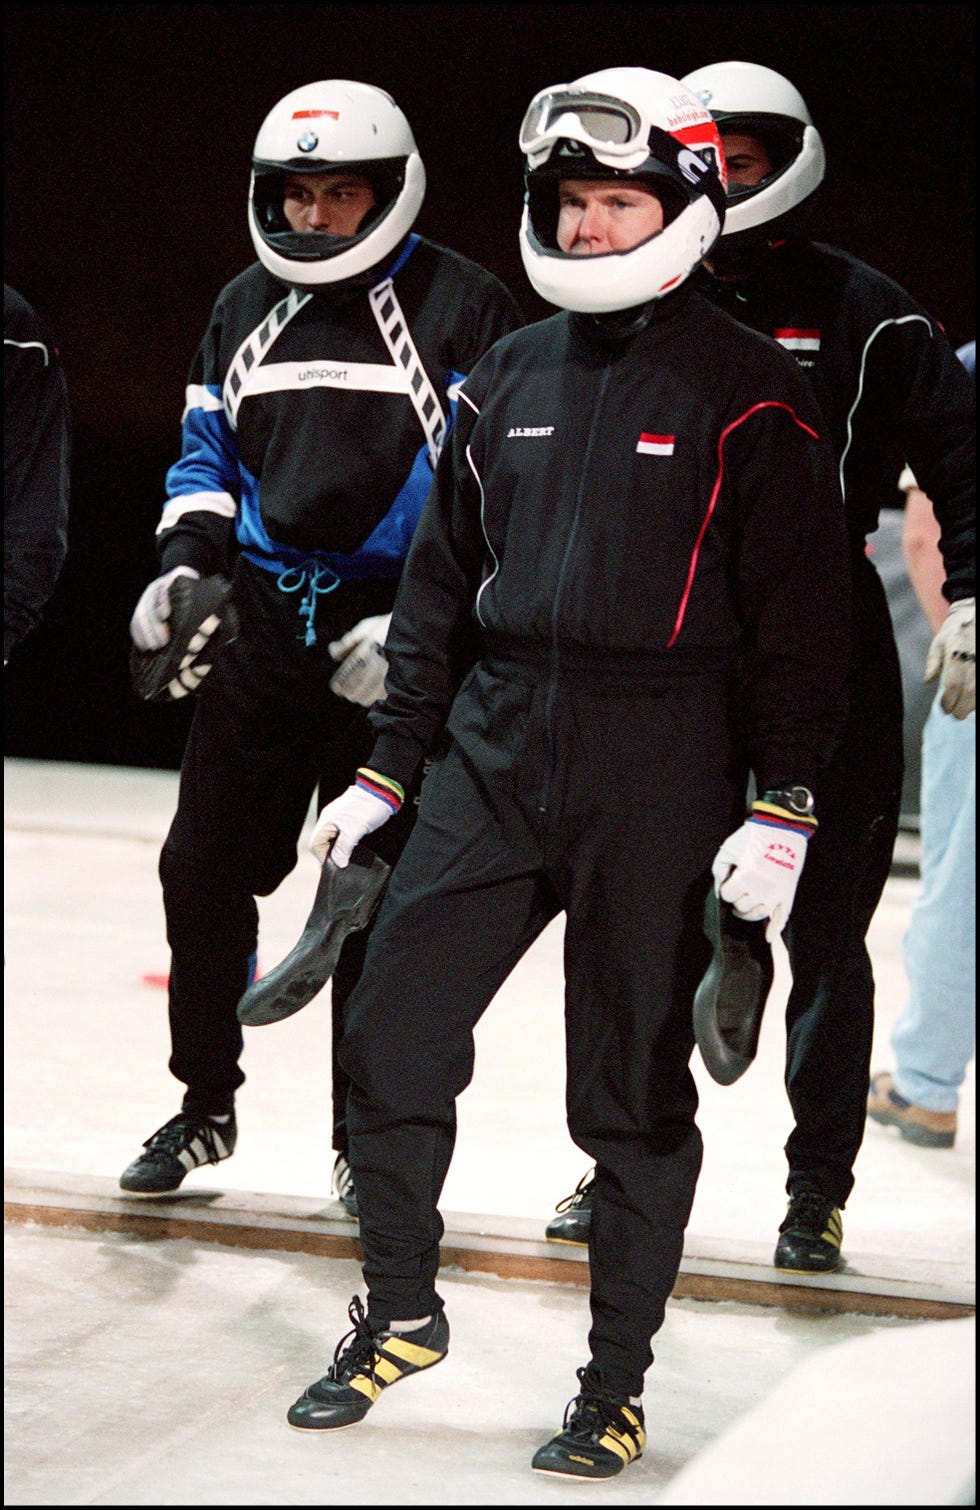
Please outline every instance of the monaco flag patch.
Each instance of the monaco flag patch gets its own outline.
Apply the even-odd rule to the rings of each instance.
[[[669,456],[674,453],[675,436],[642,432],[639,437],[636,447],[636,452],[640,454],[652,455]]]
[[[788,328],[779,328],[774,331],[774,339],[786,349],[790,351],[819,352],[820,348],[821,337],[819,329]]]

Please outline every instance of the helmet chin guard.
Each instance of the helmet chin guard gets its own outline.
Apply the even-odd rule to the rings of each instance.
[[[532,286],[546,301],[577,313],[608,314],[661,298],[679,286],[710,251],[721,233],[726,207],[724,162],[720,139],[709,111],[673,77],[642,68],[608,69],[538,92],[526,112],[519,139],[525,158],[526,197],[520,232],[521,259]],[[664,206],[665,228],[629,250],[587,256],[562,253],[556,239],[559,182],[563,177],[645,182],[657,192]]]
[[[704,196],[699,203],[687,207],[673,224],[629,251],[607,253],[589,257],[567,255],[545,248],[535,238],[526,205],[521,228],[521,251],[524,268],[534,288],[542,297],[564,309],[585,313],[604,314],[626,309],[661,297],[680,285],[697,264],[709,253],[719,234],[722,220],[710,201]]]
[[[384,263],[410,233],[425,196],[426,176],[410,126],[393,99],[382,89],[348,80],[326,80],[303,86],[281,99],[262,123],[254,145],[248,207],[249,229],[258,258],[272,275],[289,285],[310,291],[365,276]],[[282,181],[285,174],[340,172],[363,173],[370,181],[377,201],[354,236],[335,236],[313,231],[303,234],[292,231],[283,213]]]

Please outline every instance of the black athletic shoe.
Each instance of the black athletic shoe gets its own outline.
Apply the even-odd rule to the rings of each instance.
[[[834,1272],[843,1266],[841,1247],[843,1229],[840,1209],[816,1187],[807,1186],[798,1190],[791,1196],[786,1217],[779,1229],[780,1235],[774,1255],[774,1267],[795,1272],[814,1273]]]
[[[577,1370],[582,1392],[566,1407],[563,1429],[534,1455],[531,1468],[544,1473],[586,1479],[605,1479],[613,1477],[642,1455],[646,1442],[643,1410],[623,1396],[615,1396],[598,1389],[590,1367]]]
[[[355,1296],[348,1311],[354,1330],[342,1337],[336,1349],[333,1363],[325,1376],[308,1388],[287,1412],[288,1424],[300,1430],[333,1430],[354,1424],[364,1417],[383,1389],[405,1377],[435,1365],[446,1357],[449,1344],[449,1325],[441,1310],[425,1325],[412,1332],[391,1332],[386,1323],[373,1322],[365,1315],[360,1299]]]
[[[348,1215],[356,1219],[358,1215],[358,1208],[357,1197],[352,1174],[347,1157],[343,1153],[338,1153],[333,1169],[332,1184],[333,1189]]]
[[[178,1189],[187,1174],[195,1168],[205,1164],[216,1164],[232,1155],[237,1139],[237,1129],[234,1111],[219,1116],[182,1111],[152,1135],[144,1144],[145,1151],[128,1166],[120,1178],[120,1188],[129,1193],[147,1196],[166,1195]]]
[[[594,1167],[583,1177],[573,1194],[559,1202],[556,1208],[557,1215],[547,1225],[545,1233],[547,1239],[572,1244],[587,1244],[589,1240],[595,1179]]]

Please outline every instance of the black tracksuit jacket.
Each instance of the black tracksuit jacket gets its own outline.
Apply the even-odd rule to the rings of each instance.
[[[941,546],[947,570],[946,595],[952,602],[975,592],[975,386],[938,323],[894,280],[838,248],[804,240],[791,240],[770,250],[752,278],[727,286],[704,274],[701,286],[711,300],[748,326],[776,340],[791,353],[813,387],[839,465],[849,536],[860,552],[877,526],[881,508],[895,505],[898,476],[907,462],[932,502],[941,528]]]
[[[841,657],[847,653],[848,603],[839,578],[843,532],[834,466],[811,391],[782,355],[685,288],[656,306],[647,330],[627,341],[603,340],[597,321],[560,314],[500,340],[463,385],[458,420],[412,544],[389,640],[388,699],[371,714],[379,738],[372,758],[378,769],[404,782],[432,743],[468,668],[485,647],[508,650],[546,666],[603,663],[622,678],[742,661],[742,720],[759,782],[790,780],[812,785],[834,742],[843,705]]]

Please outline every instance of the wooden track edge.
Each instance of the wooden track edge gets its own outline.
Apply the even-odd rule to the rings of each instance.
[[[5,1200],[5,1222],[172,1240],[186,1239],[248,1249],[304,1253],[322,1257],[361,1260],[363,1256],[357,1236],[341,1232],[319,1232],[281,1226],[269,1227],[242,1221],[210,1221],[199,1216],[188,1218],[138,1207],[131,1210],[91,1210],[27,1200]],[[959,1300],[909,1294],[883,1294],[867,1291],[827,1287],[826,1276],[820,1286],[714,1272],[698,1272],[697,1259],[685,1260],[672,1293],[673,1298],[735,1302],[786,1309],[929,1319],[957,1319],[975,1315],[975,1305]],[[440,1267],[502,1278],[589,1286],[589,1267],[580,1250],[575,1259],[464,1246],[458,1239],[443,1243]]]

